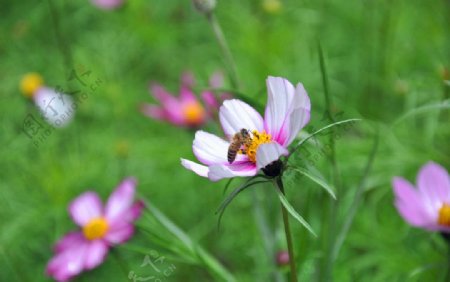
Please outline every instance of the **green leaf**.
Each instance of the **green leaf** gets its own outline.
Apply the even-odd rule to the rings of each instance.
[[[217,260],[200,246],[200,245],[193,242],[187,234],[168,218],[157,208],[148,201],[144,200],[145,206],[148,211],[171,233],[175,236],[197,257],[207,268],[216,278],[220,278],[225,281],[236,281],[233,275],[226,270]],[[188,260],[190,258],[186,257],[184,258]]]
[[[294,148],[291,152],[290,156],[291,155],[303,144],[311,138],[318,134],[319,134],[326,130],[335,126],[340,125],[346,123],[358,121],[362,121],[362,119],[346,119],[348,120],[344,120],[333,123],[326,126],[316,131],[304,139],[300,141],[299,142]]]
[[[259,176],[258,175],[254,177],[253,177],[248,180],[242,185],[234,190],[222,203],[216,212],[216,214],[219,213],[218,226],[219,228],[220,226],[220,222],[225,210],[227,207],[238,194],[247,188],[248,188],[257,184],[269,182],[267,180],[263,180],[252,182],[250,181],[254,179]]]
[[[315,237],[317,237],[316,233],[314,232],[312,228],[306,220],[300,215],[297,212],[290,204],[283,193],[277,187],[276,191],[280,200],[282,204],[291,215],[298,221]]]
[[[336,196],[334,192],[334,188],[319,176],[312,174],[311,172],[304,169],[295,167],[296,168],[291,168],[295,171],[307,177],[319,185],[323,188],[329,193],[332,198],[336,200]]]
[[[425,113],[431,111],[445,109],[450,109],[450,100],[448,99],[443,101],[427,105],[422,106],[411,110],[406,113],[397,119],[393,124],[393,126],[394,126],[409,118],[419,114]]]

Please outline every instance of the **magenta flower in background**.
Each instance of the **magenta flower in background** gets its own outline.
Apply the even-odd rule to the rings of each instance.
[[[193,143],[193,153],[203,165],[184,159],[180,159],[183,166],[203,177],[207,177],[212,181],[239,176],[253,176],[257,174],[258,170],[264,168],[284,155],[288,155],[287,147],[292,143],[301,129],[310,121],[310,100],[302,84],[298,83],[295,88],[288,80],[278,77],[268,77],[267,81],[268,95],[268,100],[265,112],[264,119],[257,111],[247,104],[239,100],[229,100],[224,102],[220,109],[220,121],[225,134],[229,140],[242,129],[248,130],[252,134],[251,142],[245,146],[245,152],[239,152],[234,162],[230,164],[227,158],[230,141],[226,141],[219,137],[203,131],[197,131]]]
[[[92,4],[96,6],[101,9],[108,10],[112,10],[121,6],[124,2],[124,0],[91,0]]]
[[[58,281],[65,281],[69,280],[83,271],[93,269],[103,262],[108,252],[109,248],[115,245],[123,243],[132,237],[134,230],[133,222],[140,216],[143,206],[143,202],[134,202],[134,198],[136,182],[133,178],[127,178],[122,182],[110,196],[104,208],[100,199],[96,193],[89,191],[84,193],[72,201],[69,207],[69,212],[73,220],[82,229],[79,231],[74,231],[67,234],[57,242],[54,248],[54,256],[47,265],[46,273]]]
[[[190,73],[184,73],[181,80],[180,95],[176,97],[167,92],[164,87],[158,84],[151,84],[150,91],[155,98],[160,102],[160,106],[148,104],[144,104],[140,109],[144,114],[155,119],[167,121],[177,126],[196,128],[201,126],[214,117],[219,107],[219,102],[212,91],[203,91],[201,94],[204,104],[203,106],[193,92],[194,78]],[[210,80],[210,84],[211,88],[219,88],[222,84],[222,77],[220,73],[215,73]],[[222,94],[221,99],[227,99],[226,94]]]
[[[429,230],[450,233],[450,182],[448,172],[441,166],[433,162],[429,162],[420,169],[417,178],[417,189],[408,181],[400,177],[394,177],[392,183],[394,188],[395,198],[395,205],[401,216],[411,225]]]

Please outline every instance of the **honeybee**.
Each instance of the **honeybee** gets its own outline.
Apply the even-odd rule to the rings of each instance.
[[[251,136],[250,132],[246,129],[241,129],[240,131],[233,136],[229,146],[228,151],[227,157],[230,164],[232,164],[236,158],[238,151],[242,148],[240,147],[244,145],[251,141]]]

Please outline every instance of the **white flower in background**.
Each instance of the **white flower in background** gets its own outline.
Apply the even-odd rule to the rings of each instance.
[[[31,73],[24,76],[20,85],[22,93],[27,97],[33,100],[33,101],[38,108],[45,120],[54,127],[64,127],[73,119],[77,105],[75,103],[72,97],[66,94],[60,93],[53,89],[47,87],[43,85],[43,80],[39,74]]]

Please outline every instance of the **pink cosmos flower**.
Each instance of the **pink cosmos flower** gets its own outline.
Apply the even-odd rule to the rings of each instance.
[[[450,233],[450,181],[448,173],[443,167],[433,162],[429,162],[420,169],[417,178],[417,185],[418,189],[415,189],[411,183],[400,177],[394,177],[392,183],[394,188],[395,200],[395,205],[401,216],[411,225],[429,230]]]
[[[184,73],[181,80],[180,96],[176,97],[167,92],[164,87],[158,84],[152,84],[150,87],[150,91],[153,95],[161,104],[160,106],[145,104],[141,107],[141,111],[146,115],[155,119],[168,121],[174,125],[195,128],[200,127],[213,117],[219,107],[219,103],[212,91],[203,91],[201,94],[205,106],[203,106],[193,92],[194,78],[191,73]],[[219,88],[222,84],[222,78],[221,74],[217,73],[210,78],[210,86],[213,88]]]
[[[102,9],[107,10],[111,10],[119,7],[123,4],[124,0],[91,0],[92,4],[93,4],[99,8]]]
[[[69,207],[69,212],[74,222],[81,227],[81,231],[74,231],[67,234],[57,242],[54,248],[55,255],[50,261],[47,266],[46,273],[58,281],[65,281],[69,280],[83,271],[93,269],[103,262],[111,246],[123,243],[132,237],[134,230],[133,222],[140,216],[143,206],[143,202],[133,202],[135,191],[136,181],[132,178],[127,178],[121,183],[111,195],[108,200],[104,208],[99,197],[95,192],[87,191],[72,201]]]
[[[268,101],[265,111],[264,118],[253,108],[244,102],[235,99],[225,101],[221,107],[219,115],[221,124],[228,141],[209,133],[202,131],[197,131],[193,143],[193,153],[203,165],[185,159],[181,160],[183,166],[203,177],[207,177],[212,181],[239,176],[254,176],[259,171],[288,153],[287,147],[292,143],[301,129],[310,121],[310,100],[302,84],[298,83],[295,88],[288,80],[278,77],[268,77],[267,81],[268,95]],[[229,163],[227,156],[231,138],[242,129],[247,129],[251,134],[251,142],[242,147],[234,162]]]

